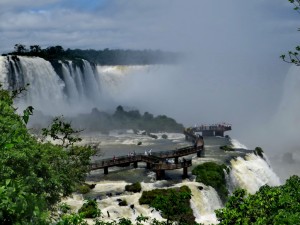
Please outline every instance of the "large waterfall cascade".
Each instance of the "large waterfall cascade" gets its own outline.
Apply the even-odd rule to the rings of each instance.
[[[75,111],[77,112],[86,108],[98,107],[101,103],[101,88],[99,76],[96,67],[92,65],[86,60],[82,60],[82,65],[77,65],[71,61],[58,61],[55,67],[48,61],[38,57],[12,56],[0,56],[0,81],[6,89],[17,89],[24,86],[28,83],[29,85],[28,90],[25,94],[25,98],[19,102],[19,106],[33,105],[36,108],[48,114],[58,114]]]

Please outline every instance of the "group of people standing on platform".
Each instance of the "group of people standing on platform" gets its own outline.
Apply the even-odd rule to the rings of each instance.
[[[146,149],[144,154],[147,155],[145,156],[152,155],[152,149],[151,149],[147,151]]]

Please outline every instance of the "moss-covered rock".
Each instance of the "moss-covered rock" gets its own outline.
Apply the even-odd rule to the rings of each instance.
[[[232,145],[223,145],[225,146],[220,146],[220,149],[226,151],[235,151],[235,150]]]
[[[83,185],[79,185],[77,188],[77,191],[81,194],[85,194],[89,193],[91,189],[89,185],[85,184],[81,184]]]
[[[134,183],[130,185],[126,185],[125,188],[126,191],[132,192],[136,193],[141,191],[141,186],[140,182],[135,182],[137,183]]]
[[[264,152],[261,147],[256,147],[254,151],[254,154],[260,156],[262,159],[263,157],[263,152]]]
[[[127,206],[128,204],[126,200],[121,200],[118,205],[121,206]]]
[[[192,210],[190,207],[191,190],[187,186],[183,186],[179,188],[160,189],[156,189],[149,191],[144,191],[139,201],[140,204],[147,204],[156,209],[160,211],[162,216],[168,220],[175,221],[179,222],[179,224],[195,224],[195,218]]]
[[[164,139],[168,139],[168,136],[165,134],[164,133],[161,137]]]
[[[196,181],[212,187],[217,191],[222,201],[224,202],[227,200],[228,196],[228,191],[226,187],[226,181],[224,171],[225,169],[225,172],[227,168],[224,164],[220,165],[216,163],[212,162],[207,162],[205,163],[200,165],[196,167],[192,170],[192,174],[197,176],[196,177]]]
[[[83,206],[77,211],[85,218],[95,218],[100,216],[101,214],[101,212],[99,208],[98,207],[96,200],[87,200],[87,202],[83,204]]]

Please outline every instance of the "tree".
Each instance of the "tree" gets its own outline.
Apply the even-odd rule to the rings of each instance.
[[[288,179],[284,185],[276,187],[270,187],[267,185],[261,187],[258,192],[252,195],[241,189],[236,190],[229,199],[224,208],[216,210],[216,215],[221,224],[219,225],[226,224],[278,224],[276,225],[284,224],[288,224],[292,225],[296,224],[300,224],[300,183],[300,178],[294,175]]]
[[[86,173],[89,171],[89,165],[90,157],[93,153],[93,149],[89,147],[71,146],[67,149],[61,146],[54,145],[50,143],[41,143],[27,131],[25,121],[29,115],[25,115],[25,120],[15,112],[13,105],[12,93],[0,88],[0,149],[1,153],[0,162],[0,224],[46,224],[49,217],[49,213],[57,202],[63,197],[72,193],[78,183],[84,182]],[[29,114],[33,113],[30,110]]]
[[[30,51],[33,53],[40,53],[42,50],[40,46],[38,45],[31,45],[30,47]]]
[[[69,122],[65,122],[62,116],[58,117],[54,118],[52,124],[51,124],[49,129],[47,128],[43,128],[42,131],[43,136],[49,136],[54,140],[60,140],[61,142],[61,146],[68,148],[71,144],[73,146],[74,143],[82,140],[81,138],[76,135],[82,131],[83,130],[74,130]]]
[[[23,53],[27,52],[26,46],[22,44],[15,44],[14,48],[16,53]]]

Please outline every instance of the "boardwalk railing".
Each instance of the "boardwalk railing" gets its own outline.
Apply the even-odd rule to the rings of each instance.
[[[198,147],[191,146],[187,147],[186,147],[175,150],[170,151],[154,152],[150,155],[137,154],[132,156],[120,156],[116,158],[112,158],[104,160],[95,161],[95,162],[91,164],[91,170],[101,169],[106,167],[119,166],[120,166],[136,162],[144,162],[152,164],[156,164],[164,162],[164,159],[172,158],[176,158],[196,153],[203,148],[202,146]]]

